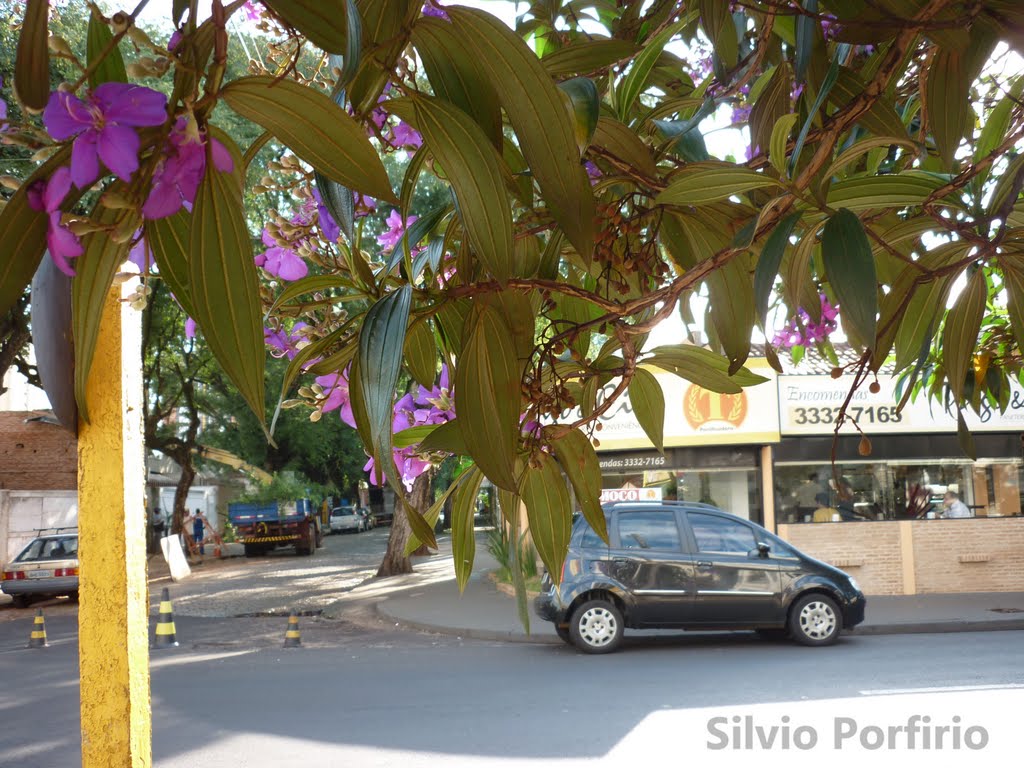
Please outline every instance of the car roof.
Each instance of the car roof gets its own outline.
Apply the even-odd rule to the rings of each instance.
[[[615,509],[662,509],[666,511],[681,509],[685,511],[704,512],[712,513],[746,522],[750,521],[721,509],[713,505],[697,502],[672,500],[650,501],[641,501],[619,501],[603,503],[602,509],[607,519]]]

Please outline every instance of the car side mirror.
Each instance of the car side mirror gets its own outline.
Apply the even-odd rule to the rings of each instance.
[[[768,558],[770,551],[770,546],[768,543],[758,541],[756,547],[759,557],[764,558]]]

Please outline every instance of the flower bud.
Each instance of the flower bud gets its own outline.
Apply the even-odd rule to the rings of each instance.
[[[73,59],[75,58],[66,40],[61,37],[54,35],[50,35],[48,39],[48,46],[51,52],[57,55]]]
[[[831,370],[830,374],[833,379],[839,379],[843,374],[843,370],[839,367],[835,367]]]
[[[862,456],[867,456],[871,455],[872,449],[872,443],[866,435],[862,435],[858,447],[858,453]]]
[[[869,386],[869,391],[873,394],[877,394],[880,390],[880,384],[876,381],[872,381]]]

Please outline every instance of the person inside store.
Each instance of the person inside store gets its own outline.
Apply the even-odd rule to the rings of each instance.
[[[943,508],[942,517],[947,519],[952,518],[969,518],[973,516],[970,509],[960,499],[957,493],[952,491],[947,490],[943,498]]]
[[[856,521],[865,519],[856,512],[854,504],[854,493],[851,483],[845,478],[841,478],[836,486],[837,501],[836,508],[840,515],[840,519],[845,522],[850,521]]]
[[[828,493],[820,492],[815,496],[815,500],[817,507],[813,514],[813,522],[817,523],[822,522],[831,522],[840,520],[842,516],[840,510],[830,506],[829,502]]]

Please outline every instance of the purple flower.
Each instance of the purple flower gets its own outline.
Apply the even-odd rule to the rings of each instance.
[[[349,391],[349,368],[342,371],[317,377],[315,381],[323,389],[326,399],[321,406],[322,412],[328,412],[340,408],[339,415],[342,421],[354,429],[356,425],[352,408]]]
[[[375,199],[357,192],[353,192],[354,199],[355,218],[362,218],[376,212],[376,203]]]
[[[142,234],[141,228],[134,235],[137,239],[128,254],[128,260],[139,268],[140,273],[144,274],[148,272],[150,267],[153,263],[153,254]]]
[[[8,127],[7,123],[8,111],[8,104],[4,99],[0,98],[0,132],[6,131]],[[3,84],[3,80],[0,76],[0,88]]]
[[[283,328],[276,329],[264,327],[264,337],[266,345],[277,352],[272,351],[271,355],[277,358],[287,357],[290,361],[298,354],[299,348],[298,344],[306,338],[299,332],[308,326],[302,321],[294,323],[290,332]]]
[[[197,329],[197,325],[195,320],[191,317],[187,317],[185,323],[184,327],[185,333],[186,338],[191,339],[195,337]]]
[[[746,123],[749,119],[752,108],[750,105],[745,105],[742,104],[733,106],[731,120],[732,124]]]
[[[170,37],[167,44],[167,49],[169,53],[172,53],[180,43],[183,37],[183,33],[179,30],[176,30]]]
[[[139,137],[134,128],[160,125],[166,120],[167,97],[163,94],[145,87],[108,81],[90,92],[89,101],[83,101],[73,94],[61,91],[53,92],[43,114],[44,125],[51,136],[58,141],[65,141],[74,137],[72,148],[71,179],[79,189],[85,189],[99,177],[99,160],[116,176],[127,183],[138,167]]]
[[[417,220],[418,216],[412,215],[403,223],[400,213],[397,209],[393,209],[389,214],[386,220],[389,229],[377,237],[378,244],[384,249],[393,249],[399,241],[404,233],[407,227]]]
[[[194,200],[205,171],[207,139],[204,132],[189,131],[189,120],[184,117],[178,119],[168,137],[163,156],[154,172],[151,190],[142,209],[143,217],[152,220],[168,217],[176,213],[186,204],[190,206]],[[225,146],[216,139],[212,139],[211,151],[216,169],[225,173],[233,170],[233,160]]]
[[[340,228],[330,212],[324,204],[322,198],[318,189],[313,188],[313,197],[316,203],[316,207],[318,214],[318,222],[320,230],[325,239],[331,242],[335,242],[339,238],[341,233]]]
[[[449,20],[449,18],[444,8],[441,4],[439,0],[428,0],[424,4],[422,10],[422,15]]]
[[[263,10],[257,6],[253,0],[249,0],[243,4],[243,11],[247,20],[252,21],[257,21],[263,16]]]
[[[414,151],[418,149],[422,146],[422,138],[420,133],[401,120],[394,128],[392,132],[391,139],[392,145],[396,147]]]
[[[780,331],[775,334],[772,342],[775,347],[786,349],[796,346],[806,346],[819,344],[827,340],[829,336],[837,327],[836,318],[838,314],[837,309],[832,306],[825,295],[820,294],[821,318],[820,322],[814,324],[805,308],[798,308],[796,315],[787,322]]]
[[[70,190],[71,184],[71,171],[64,165],[55,171],[48,181],[38,180],[27,191],[28,204],[35,210],[46,213],[48,217],[47,240],[47,248],[56,266],[69,277],[75,274],[68,260],[82,255],[84,250],[77,236],[62,224],[60,206]]]
[[[270,274],[283,280],[290,281],[300,279],[308,274],[308,267],[303,259],[294,251],[282,245],[278,244],[268,229],[264,228],[262,239],[263,243],[269,247],[265,252],[255,257],[255,263]]]

